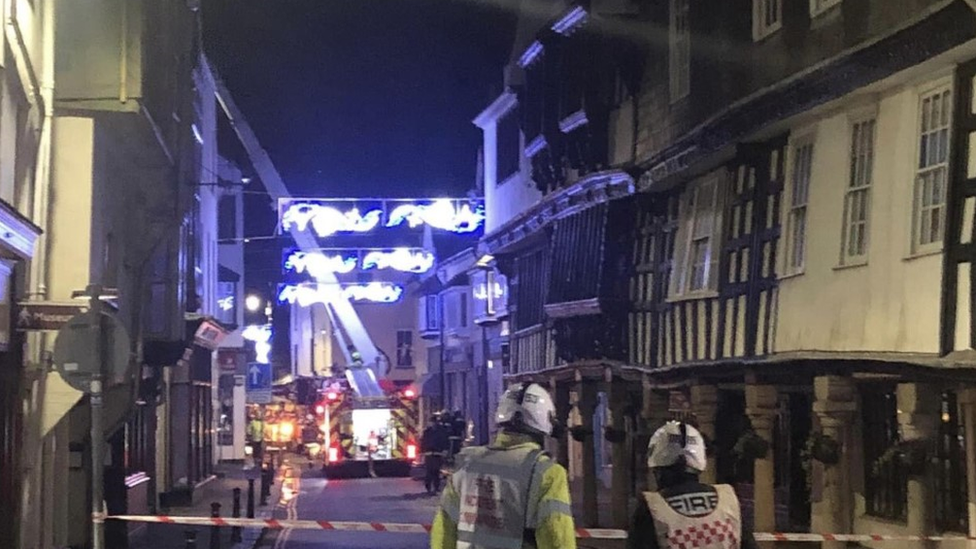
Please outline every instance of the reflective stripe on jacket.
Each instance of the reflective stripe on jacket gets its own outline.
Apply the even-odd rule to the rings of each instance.
[[[465,449],[459,456],[460,465],[444,492],[440,509],[435,517],[431,535],[431,549],[521,549],[528,546],[543,549],[576,549],[575,530],[570,507],[568,483],[565,469],[541,452],[541,448],[528,437],[502,431],[491,446]]]
[[[644,498],[654,522],[658,548],[663,549],[741,549],[741,518],[739,502],[733,488],[728,485],[715,485],[716,494],[688,494],[671,498],[671,504],[658,492],[646,492]],[[705,498],[717,498],[717,501],[703,501]],[[681,505],[677,511],[673,506],[676,502]]]

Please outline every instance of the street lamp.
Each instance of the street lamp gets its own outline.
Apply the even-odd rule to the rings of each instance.
[[[246,297],[245,301],[245,305],[248,310],[252,312],[256,312],[260,310],[262,303],[262,299],[257,295],[251,294]]]

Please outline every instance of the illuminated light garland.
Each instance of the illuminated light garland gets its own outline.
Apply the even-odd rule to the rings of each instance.
[[[333,235],[340,232],[350,232],[363,233],[371,231],[379,225],[382,215],[382,210],[376,209],[369,210],[363,216],[356,207],[344,213],[334,207],[305,203],[291,205],[284,213],[281,220],[283,228],[287,230],[294,226],[300,231],[306,231],[310,223],[317,235],[324,237]]]
[[[435,259],[434,254],[425,250],[412,250],[408,248],[400,248],[390,251],[370,251],[362,259],[362,270],[379,269],[393,269],[399,271],[419,274],[428,272],[433,267]]]
[[[286,285],[279,294],[279,300],[304,307],[310,306],[314,304],[327,304],[337,299],[344,298],[356,301],[364,301],[378,303],[393,303],[399,300],[403,292],[403,288],[397,285],[380,282],[374,282],[367,284],[333,285],[320,284]]]
[[[327,273],[334,273],[347,274],[356,269],[358,259],[354,256],[345,256],[341,254],[327,255],[320,253],[308,253],[300,251],[295,251],[289,256],[284,265],[286,271],[294,271],[300,273],[307,272],[312,276],[317,278]]]
[[[223,311],[229,311],[233,309],[235,300],[234,296],[226,296],[228,297],[221,298],[217,300],[217,304],[219,309]]]
[[[272,347],[270,343],[273,333],[271,325],[250,325],[245,328],[242,333],[243,338],[255,343],[255,350],[256,356],[255,361],[262,364],[266,364],[270,363],[269,357]]]
[[[397,207],[390,213],[386,226],[391,227],[398,226],[405,222],[412,228],[425,224],[433,228],[460,233],[468,233],[477,230],[485,219],[483,208],[479,206],[473,207],[467,203],[461,203],[457,208],[449,199],[441,199],[425,205],[421,204],[404,204]]]

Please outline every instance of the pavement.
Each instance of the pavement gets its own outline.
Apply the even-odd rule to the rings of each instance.
[[[254,469],[245,469],[241,464],[218,464],[215,468],[215,478],[195,491],[192,506],[159,509],[162,515],[211,517],[211,502],[221,503],[220,514],[223,518],[233,516],[233,488],[241,488],[241,516],[247,515],[248,478],[254,478],[255,518],[270,518],[281,504],[282,479],[284,466],[278,468],[276,479],[272,487],[268,505],[260,506],[260,485],[259,472]],[[130,523],[129,549],[187,549],[187,532],[195,532],[197,549],[211,549],[211,529],[206,527],[160,524]],[[263,535],[262,529],[242,529],[242,542],[235,543],[231,541],[232,529],[220,528],[220,549],[252,549]]]

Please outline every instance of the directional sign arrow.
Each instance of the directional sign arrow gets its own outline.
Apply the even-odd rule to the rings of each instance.
[[[261,379],[261,370],[257,365],[252,365],[249,371],[251,378],[251,387],[259,387]]]

